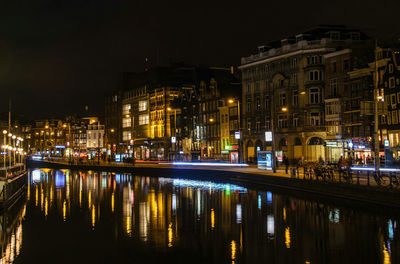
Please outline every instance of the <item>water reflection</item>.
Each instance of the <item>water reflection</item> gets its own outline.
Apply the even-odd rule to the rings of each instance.
[[[146,258],[151,258],[154,253],[174,257],[174,252],[189,252],[179,257],[195,263],[256,263],[260,262],[283,263],[398,263],[400,250],[398,218],[380,216],[375,214],[362,212],[349,208],[337,208],[329,205],[311,201],[300,200],[266,191],[257,191],[234,185],[181,179],[155,178],[92,171],[86,172],[43,170],[34,170],[30,174],[27,192],[27,219],[23,222],[43,235],[41,242],[43,247],[68,239],[66,243],[78,243],[75,250],[83,250],[78,254],[94,254],[92,249],[104,244],[118,245],[118,249],[109,249],[118,252],[123,248],[126,253],[110,254],[129,261],[129,252],[147,252]],[[23,243],[21,249],[23,208],[13,231],[7,233],[2,228],[2,241],[8,240],[2,244],[2,263],[12,263],[14,259],[28,260],[40,247],[34,243]],[[49,226],[65,234],[56,238],[46,233]],[[70,241],[67,234],[83,239]],[[27,235],[26,240],[33,241],[32,237]]]

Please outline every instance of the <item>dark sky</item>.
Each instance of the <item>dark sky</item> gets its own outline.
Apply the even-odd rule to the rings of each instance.
[[[240,58],[254,53],[258,45],[292,34],[318,24],[341,24],[361,29],[370,35],[382,38],[400,38],[400,29],[398,18],[400,4],[398,0],[375,1],[365,0],[271,1],[265,0],[261,1],[251,0],[237,2],[221,0],[164,0],[160,1],[142,0],[88,0],[13,0],[0,3],[0,111],[7,111],[7,101],[10,96],[13,100],[14,111],[25,115],[29,118],[50,117],[82,112],[86,104],[92,111],[103,112],[104,93],[117,86],[120,71],[143,71],[145,57],[149,58],[152,65],[165,65],[171,62],[182,61],[194,64],[203,64],[220,66],[240,63]]]

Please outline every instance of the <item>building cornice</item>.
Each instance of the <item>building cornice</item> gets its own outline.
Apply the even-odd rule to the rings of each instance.
[[[285,58],[297,55],[304,54],[319,52],[328,52],[335,51],[335,48],[317,48],[315,49],[304,49],[292,52],[285,54],[280,55],[273,57],[268,58],[259,60],[257,61],[242,65],[237,68],[241,69],[245,69],[246,68],[255,66],[266,63]]]

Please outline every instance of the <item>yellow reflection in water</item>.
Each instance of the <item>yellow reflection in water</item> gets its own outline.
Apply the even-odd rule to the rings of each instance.
[[[290,248],[291,244],[290,246],[291,243],[290,234],[290,229],[288,226],[285,230],[285,243],[287,248]]]
[[[126,233],[129,237],[131,235],[132,231],[132,208],[131,208],[129,203],[127,203],[126,206]]]
[[[45,216],[49,215],[48,214],[48,200],[46,197],[45,204]]]
[[[93,205],[92,210],[92,228],[94,229],[96,222],[95,207],[95,205]]]
[[[284,206],[283,211],[283,220],[286,221],[286,209]]]
[[[51,185],[50,190],[50,204],[54,203],[53,202],[53,188]]]
[[[214,229],[215,227],[215,216],[214,209],[211,209],[211,228]]]
[[[173,243],[173,234],[172,223],[169,223],[168,232],[168,247],[172,247],[173,246],[172,241]]]
[[[36,184],[35,189],[35,206],[38,206],[38,198],[39,200],[38,191],[38,187]]]
[[[30,184],[28,184],[27,187],[27,199],[29,202],[30,198]],[[28,176],[28,183],[30,183],[30,176]]]
[[[66,221],[66,202],[64,199],[63,206],[63,220]]]
[[[114,193],[112,193],[111,200],[111,207],[113,213],[114,211]]]
[[[387,248],[385,244],[383,244],[383,263],[386,264],[391,264],[390,254],[389,253]]]
[[[88,206],[90,209],[91,203],[91,190],[89,190],[88,199]]]
[[[41,194],[40,196],[41,196],[40,200],[42,201],[40,201],[41,207],[41,211],[43,211],[44,199],[43,185],[42,187],[41,185],[41,192],[40,190]]]
[[[236,255],[236,243],[233,239],[231,242],[231,255],[232,263],[235,263]]]

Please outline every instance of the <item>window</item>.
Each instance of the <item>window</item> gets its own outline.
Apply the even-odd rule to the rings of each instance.
[[[332,62],[332,73],[336,73],[337,69],[337,63],[336,62]]]
[[[250,93],[251,91],[251,87],[249,82],[247,85],[247,93]]]
[[[394,70],[393,65],[393,64],[389,64],[389,73],[393,73],[393,68]]]
[[[311,88],[310,91],[310,96],[309,100],[310,104],[318,104],[320,101],[320,97],[319,88]]]
[[[294,90],[293,93],[293,105],[296,105],[296,107],[299,103],[298,91],[296,90]]]
[[[270,65],[268,64],[266,65],[265,66],[265,71],[267,74],[270,70]]]
[[[131,134],[131,132],[129,131],[123,131],[123,135],[122,136],[124,141],[127,141],[132,139]]]
[[[318,112],[314,112],[310,114],[310,125],[313,126],[319,126],[320,124],[320,116]]]
[[[256,101],[256,110],[259,111],[261,110],[261,105],[260,98],[261,97],[257,96]]]
[[[345,71],[349,70],[349,60],[344,60],[343,63],[343,71]]]
[[[285,93],[281,93],[279,96],[279,100],[280,106],[286,106],[286,95]]]
[[[298,127],[299,125],[299,117],[295,116],[293,118],[293,127]]]
[[[396,111],[392,111],[392,124],[398,124],[398,122],[397,111],[395,110]]]
[[[322,79],[319,77],[321,77],[320,75],[320,71],[316,70],[312,70],[314,71],[310,71],[309,74],[309,80],[312,81],[318,80]]]
[[[130,114],[131,106],[130,104],[126,104],[122,106],[122,113],[123,115],[127,115]]]
[[[293,84],[297,84],[297,73],[293,73],[292,76],[292,82]]]
[[[257,94],[260,90],[259,87],[259,85],[260,87],[259,82],[255,82],[255,91]]]
[[[265,128],[267,129],[271,129],[270,121],[268,117],[268,120],[266,117],[265,124]]]
[[[330,88],[331,96],[337,96],[338,94],[337,79],[335,78],[331,79],[330,80]]]
[[[229,115],[232,116],[237,116],[238,115],[238,111],[237,107],[231,107],[229,110]]]
[[[147,101],[139,101],[139,111],[146,111],[147,109],[147,105],[148,105]]]
[[[128,118],[123,118],[122,121],[122,128],[124,128],[131,127],[132,123],[132,119],[130,117]]]
[[[281,128],[287,128],[287,116],[285,115],[279,115],[278,118],[278,127]]]
[[[269,96],[265,96],[265,109],[268,113],[270,110],[270,103]]]
[[[256,124],[256,131],[259,132],[261,127],[260,126],[260,121],[257,121]]]
[[[291,64],[292,68],[298,67],[297,66],[297,58],[293,58],[291,62],[293,62]]]
[[[320,64],[322,61],[322,57],[318,55],[313,55],[315,56],[308,56],[307,59],[307,64],[310,65],[315,64],[313,65],[317,64]]]
[[[395,86],[395,78],[394,77],[390,77],[389,80],[389,88],[394,88]]]
[[[251,100],[249,97],[247,100],[247,112],[250,113],[251,111]]]
[[[336,32],[331,32],[331,33],[330,36],[331,34],[331,39],[334,40],[339,40],[340,38],[340,33],[335,31]]]
[[[396,94],[392,94],[390,95],[391,101],[390,99],[391,106],[392,108],[396,108]]]
[[[248,120],[247,125],[247,129],[250,130],[251,130],[251,122],[252,121]]]
[[[139,115],[139,125],[142,125],[149,124],[149,115],[147,114],[141,114],[143,115]]]

